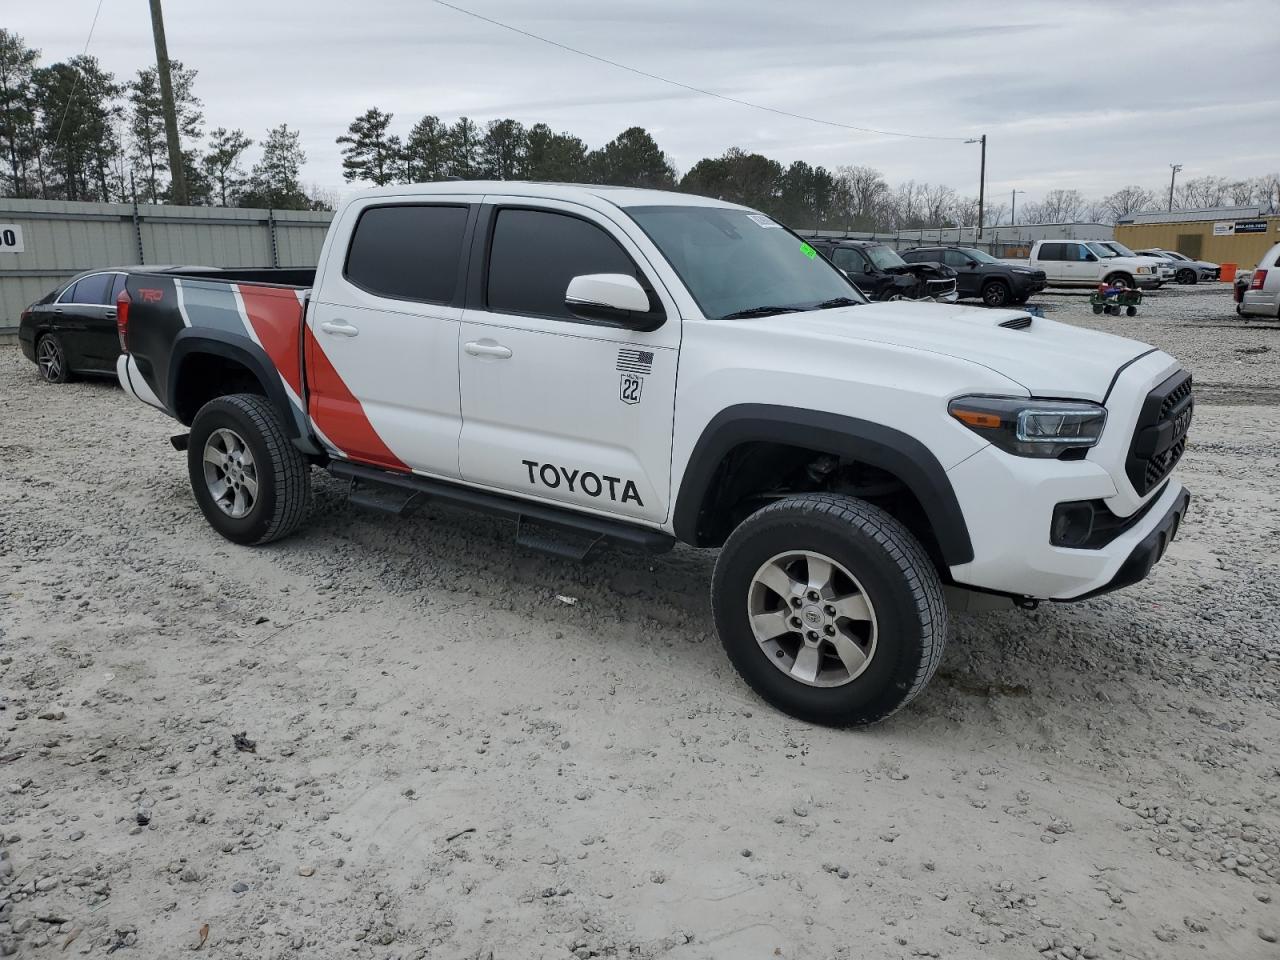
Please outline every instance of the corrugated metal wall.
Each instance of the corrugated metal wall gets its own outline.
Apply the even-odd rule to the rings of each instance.
[[[119,266],[172,264],[235,267],[315,267],[332,214],[328,212],[148,205],[111,204],[0,198],[0,223],[20,225],[25,246],[22,254],[0,250],[0,328],[15,326],[22,310],[73,274],[88,269]]]
[[[1156,248],[1173,250],[1214,263],[1234,263],[1242,270],[1253,269],[1264,254],[1280,240],[1280,217],[1268,216],[1248,219],[1266,222],[1266,232],[1214,235],[1215,220],[1195,221],[1119,224],[1116,229],[1116,239],[1134,249]]]

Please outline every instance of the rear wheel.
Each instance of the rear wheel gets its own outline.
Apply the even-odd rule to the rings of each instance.
[[[713,582],[712,601],[719,636],[732,663],[747,683],[767,702],[798,719],[832,725],[868,724],[883,719],[915,698],[933,675],[941,659],[948,625],[939,575],[918,540],[893,517],[867,502],[843,495],[811,494],[782,499],[752,514],[732,534],[719,555]]]
[[[36,360],[41,377],[47,382],[60,384],[68,382],[71,377],[67,362],[65,349],[56,334],[48,333],[40,337],[36,345]]]
[[[985,305],[994,308],[1004,307],[1011,299],[1011,292],[1009,287],[1004,281],[994,280],[986,283],[982,289],[982,299]]]
[[[266,398],[252,394],[236,394],[217,398],[205,404],[194,418],[188,443],[188,469],[193,492],[206,519],[222,536],[236,543],[254,545],[279,539],[294,531],[304,517],[310,501],[309,464],[285,434],[278,414]]]

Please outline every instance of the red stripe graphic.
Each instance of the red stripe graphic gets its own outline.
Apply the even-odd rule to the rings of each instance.
[[[395,455],[380,438],[358,400],[351,392],[314,337],[309,327],[302,324],[311,382],[314,386],[310,398],[310,414],[320,430],[345,456],[358,461],[407,472],[410,468]]]
[[[237,285],[245,312],[259,341],[284,380],[299,398],[302,392],[297,343],[297,332],[302,323],[302,307],[294,290],[250,285]]]

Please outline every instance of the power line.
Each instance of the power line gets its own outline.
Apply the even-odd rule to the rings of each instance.
[[[933,141],[966,142],[964,137],[925,135],[869,128],[796,113],[736,98],[654,74],[614,60],[585,51],[482,15],[443,0],[431,0],[436,4],[511,32],[640,76],[706,96],[754,109],[832,127],[870,134]]]
[[[56,137],[54,147],[58,146],[68,113],[76,92],[82,70],[76,69],[73,85],[62,115]],[[104,0],[98,0],[96,8],[81,56],[86,56]]]

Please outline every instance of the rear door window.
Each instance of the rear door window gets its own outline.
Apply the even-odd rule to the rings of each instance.
[[[361,214],[351,239],[344,274],[350,282],[372,294],[389,298],[441,304],[453,302],[457,289],[462,246],[469,209],[466,205],[441,205],[408,204],[370,207]]]
[[[73,287],[68,289],[60,299],[61,303],[89,305],[102,305],[107,304],[112,285],[114,274],[95,274],[81,279]]]
[[[646,287],[647,283],[629,256],[607,232],[595,224],[575,216],[544,210],[509,208],[498,211],[491,242],[487,276],[486,299],[490,311],[583,322],[564,305],[568,284],[575,276],[605,273],[633,275]]]
[[[1060,243],[1046,243],[1041,245],[1038,257],[1038,259],[1045,261],[1060,261],[1066,259],[1063,253],[1063,249],[1064,245]]]

